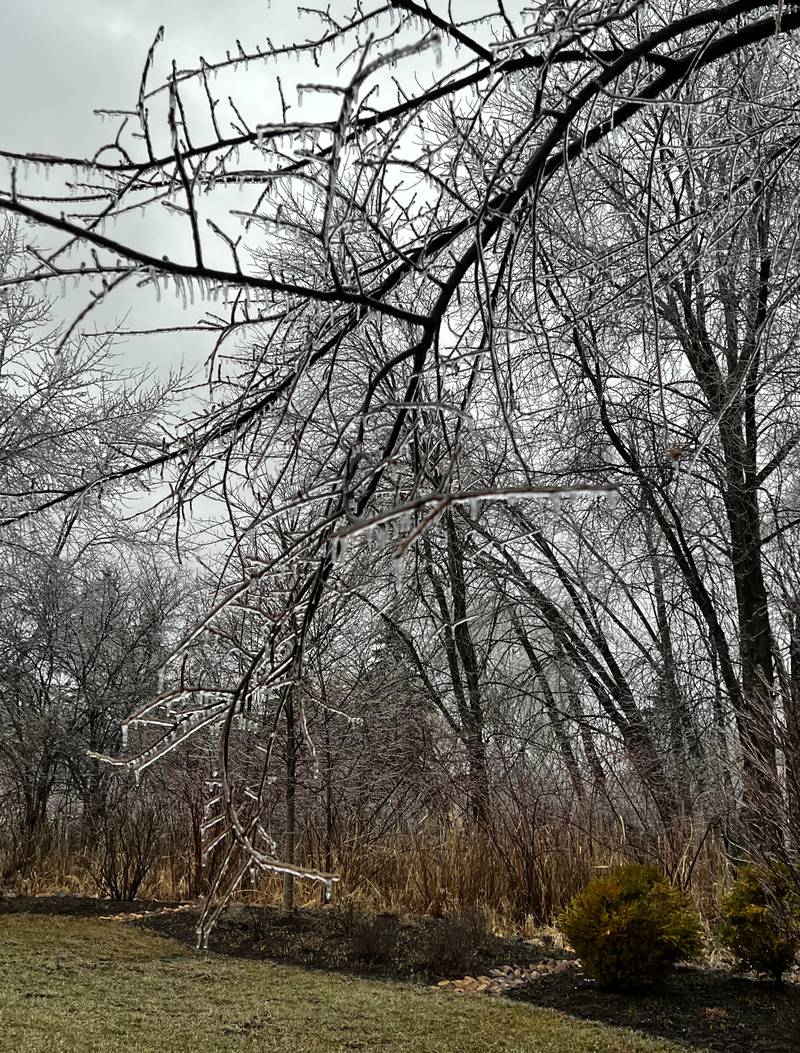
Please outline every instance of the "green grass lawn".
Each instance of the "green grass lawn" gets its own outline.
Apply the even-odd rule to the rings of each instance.
[[[409,985],[367,981],[332,973],[312,972],[257,961],[194,953],[176,942],[150,934],[129,924],[77,918],[18,914],[0,916],[0,1050],[18,1053],[70,1051],[213,1053],[236,1050],[305,1053],[358,1050],[391,1053],[623,1053],[674,1053],[679,1047],[624,1031],[581,1023],[555,1013],[477,996],[461,996]]]

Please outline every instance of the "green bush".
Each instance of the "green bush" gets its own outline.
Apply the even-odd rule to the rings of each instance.
[[[686,895],[676,888],[654,867],[625,865],[593,880],[573,899],[558,924],[580,958],[585,973],[605,986],[620,988],[631,988],[653,983],[670,971],[675,962],[696,957],[701,950],[701,929],[699,916]]]
[[[719,932],[721,940],[734,954],[742,965],[769,974],[779,980],[782,974],[792,963],[800,947],[800,893],[788,867],[777,865],[767,870],[744,866],[731,890],[723,899],[720,906],[722,921]]]

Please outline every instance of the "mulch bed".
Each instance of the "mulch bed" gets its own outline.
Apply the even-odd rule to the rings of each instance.
[[[174,906],[173,904],[155,900],[139,900],[135,902],[112,902],[108,900],[64,894],[42,896],[0,896],[0,913],[25,913],[82,917],[100,917],[112,913],[149,911]]]
[[[300,909],[286,919],[273,907],[237,905],[224,911],[209,938],[208,952],[264,960],[303,967],[339,971],[362,977],[430,983],[442,978],[443,972],[425,961],[426,945],[446,923],[437,918],[401,919],[397,927],[397,938],[390,954],[365,954],[359,951],[359,940],[348,932],[347,919],[334,907]],[[127,921],[195,948],[199,907],[147,900],[126,903],[64,895],[51,896],[0,898],[0,912],[25,912],[84,917],[112,918]],[[468,967],[481,974],[501,964],[529,965],[553,958],[572,958],[567,952],[528,941],[493,937]],[[462,971],[449,971],[453,977],[464,975]]]
[[[528,966],[541,965],[537,981],[509,989],[506,996],[585,1019],[626,1027],[682,1043],[690,1049],[706,1048],[721,1053],[800,1053],[800,983],[779,988],[768,981],[734,975],[722,969],[682,967],[655,990],[624,994],[602,990],[574,967],[553,969],[554,963],[571,961],[572,955],[554,947],[528,941],[492,938],[469,972],[475,977],[512,964],[524,975]],[[365,955],[358,950],[358,941],[341,912],[329,907],[299,911],[286,920],[274,908],[238,906],[222,916],[209,941],[209,952],[251,958],[260,958],[307,968],[333,970],[366,977],[432,983],[440,979],[425,959],[425,949],[444,922],[431,918],[401,920],[391,954]],[[25,912],[90,917],[117,917],[194,947],[198,906],[146,901],[128,904],[65,895],[0,899],[0,912]],[[451,979],[464,974],[449,971]]]
[[[576,970],[544,976],[533,985],[520,988],[509,995],[513,999],[561,1011],[575,1017],[631,1028],[697,1048],[733,1053],[800,1053],[800,986],[791,983],[778,988],[770,981],[735,975],[720,969],[681,967],[656,989],[635,993],[617,993],[603,990]]]

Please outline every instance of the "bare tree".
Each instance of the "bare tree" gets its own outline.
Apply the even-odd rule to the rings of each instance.
[[[599,424],[617,452],[613,466],[640,481],[645,472],[610,411],[605,330],[600,340],[583,292],[602,269],[605,249],[593,238],[546,268],[542,235],[576,178],[616,134],[656,142],[655,159],[642,172],[648,188],[663,178],[655,163],[667,119],[679,121],[687,95],[756,47],[781,71],[793,68],[800,15],[791,3],[671,4],[609,0],[549,3],[518,20],[489,4],[484,18],[455,20],[413,0],[393,0],[339,21],[328,11],[314,12],[322,29],[302,44],[246,46],[192,69],[169,68],[161,84],[151,84],[161,31],[146,59],[138,100],[120,118],[114,138],[91,159],[7,154],[13,168],[0,208],[48,228],[58,242],[6,286],[79,279],[93,290],[87,310],[132,286],[211,301],[209,313],[195,323],[214,339],[208,372],[212,401],[180,425],[155,456],[125,451],[58,496],[58,501],[158,469],[169,473],[179,511],[197,495],[218,494],[235,526],[232,553],[243,573],[224,582],[218,601],[168,663],[164,691],[132,718],[158,736],[127,763],[139,772],[204,728],[219,729],[219,756],[207,823],[226,854],[212,891],[223,902],[250,865],[331,881],[280,859],[261,813],[274,739],[269,731],[256,784],[234,776],[251,752],[231,739],[235,721],[253,705],[272,712],[266,727],[276,729],[302,672],[305,649],[316,619],[333,609],[350,567],[341,550],[398,528],[391,558],[402,583],[404,554],[465,503],[613,493],[613,479],[587,480],[578,463],[554,483],[542,478],[552,447],[532,462],[519,433],[543,408],[524,362],[534,340],[547,351],[554,386],[563,381],[565,342],[600,408]],[[767,314],[758,278],[743,331],[744,344],[722,380],[703,364],[717,350],[693,330],[697,315],[654,271],[651,196],[646,192],[644,311],[664,370],[657,318],[671,326],[694,362],[730,477],[724,491],[739,584],[756,592],[738,599],[743,678],[735,674],[725,632],[675,516],[665,509],[669,486],[646,487],[649,508],[692,582],[757,780],[774,781],[774,754],[767,712],[772,676],[752,483],[731,476],[752,463],[747,393]],[[184,660],[193,641],[275,573],[288,582],[282,603],[235,684],[190,683]],[[280,80],[271,112],[253,115],[216,97],[213,77],[298,54],[325,64],[312,84],[297,84],[297,100]],[[184,226],[184,258],[150,255],[110,229],[111,220],[164,203]],[[465,441],[490,413],[507,460],[507,481],[482,480],[461,491],[454,484]],[[304,515],[289,542],[240,557],[244,540],[262,523],[299,507]],[[615,679],[613,690],[646,769],[657,772],[648,731],[640,725],[627,687]],[[76,165],[81,176],[46,198],[25,178],[24,165],[60,174]],[[764,209],[742,204],[738,223],[763,261]],[[791,119],[782,111],[771,120],[785,157],[793,151]],[[49,503],[43,498],[7,510],[10,523]],[[698,93],[691,106],[703,117],[719,111]],[[461,639],[459,657],[470,676],[469,642]],[[391,86],[395,100],[379,104],[377,89]],[[707,206],[689,195],[692,219]],[[339,66],[329,56],[335,45],[345,50]],[[307,94],[307,120],[294,117]],[[201,942],[216,913],[201,923]]]

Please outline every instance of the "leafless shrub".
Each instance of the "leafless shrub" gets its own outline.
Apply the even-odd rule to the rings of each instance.
[[[145,799],[130,793],[121,792],[117,794],[97,819],[94,829],[96,847],[87,857],[87,866],[100,892],[115,901],[133,901],[157,861],[159,853],[159,824],[155,807]]]
[[[421,967],[430,973],[436,973],[444,976],[465,974],[474,969],[491,936],[486,912],[476,907],[447,914],[426,927],[420,937],[418,960]]]
[[[361,961],[371,964],[383,964],[390,960],[396,948],[399,934],[399,920],[396,915],[386,913],[380,914],[365,913],[351,900],[336,909],[334,924],[336,932],[347,942],[354,957]]]

